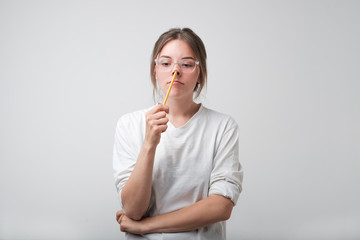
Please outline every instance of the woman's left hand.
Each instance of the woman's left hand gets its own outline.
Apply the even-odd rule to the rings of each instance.
[[[126,216],[126,214],[121,210],[116,213],[116,219],[117,221],[120,225],[120,231],[125,232],[131,233],[133,234],[137,234],[141,235],[146,233],[145,229],[145,225],[143,221],[141,220],[137,221],[133,220]]]

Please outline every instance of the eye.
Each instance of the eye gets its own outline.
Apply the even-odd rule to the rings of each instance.
[[[159,62],[159,65],[163,67],[167,67],[171,66],[171,60],[169,59],[159,59],[158,64]]]
[[[189,60],[185,60],[184,62],[183,60],[182,67],[189,68],[193,68],[195,63],[193,62],[195,61]]]

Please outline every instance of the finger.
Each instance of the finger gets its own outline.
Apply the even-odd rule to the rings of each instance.
[[[160,111],[158,112],[148,116],[148,118],[149,120],[158,119],[166,117],[166,112],[164,111]]]
[[[126,223],[123,222],[123,221],[126,216],[124,214],[122,215],[121,216],[119,220],[120,227],[120,231],[125,232],[126,232],[126,225],[125,227]]]
[[[123,218],[124,220],[125,214],[124,212],[123,214],[121,214],[118,220],[118,223],[121,225]]]
[[[120,224],[121,226],[121,222],[123,218],[124,214],[120,215],[120,216],[117,221],[119,225]]]
[[[167,117],[163,117],[165,118],[161,118],[156,120],[151,121],[151,124],[154,125],[160,125],[158,126],[162,125],[166,125],[168,123],[169,119]]]
[[[160,103],[160,105],[159,103],[161,111],[166,111],[164,112],[169,113],[169,107],[166,105],[164,105]]]
[[[168,127],[167,125],[162,125],[161,127],[161,131],[162,133],[166,131]]]
[[[159,103],[159,104],[154,107],[147,112],[147,114],[151,115],[156,113],[160,111],[164,111],[167,112],[169,111],[169,107],[165,105]]]
[[[118,221],[122,214],[123,216],[124,212],[121,210],[120,210],[116,212],[116,220]]]

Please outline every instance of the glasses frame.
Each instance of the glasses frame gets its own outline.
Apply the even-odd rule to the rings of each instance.
[[[171,71],[176,63],[177,64],[178,64],[180,68],[182,71],[183,72],[184,72],[182,68],[182,63],[187,60],[190,60],[188,59],[182,59],[176,62],[171,62],[171,64],[168,71],[166,71],[162,70],[160,66],[158,65],[159,63],[159,59],[161,58],[157,58],[154,60],[155,64],[160,71],[165,72],[171,72]],[[192,71],[190,72],[186,72],[185,70],[185,73],[190,73],[194,72],[197,66],[199,66],[199,61],[194,59],[190,59],[194,61],[195,65]],[[167,59],[169,58],[165,58],[163,59]]]

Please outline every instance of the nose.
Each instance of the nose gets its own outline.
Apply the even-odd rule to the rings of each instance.
[[[172,74],[173,76],[176,71],[178,76],[179,76],[181,71],[180,72],[181,69],[179,63],[174,63],[174,65],[172,70]]]

